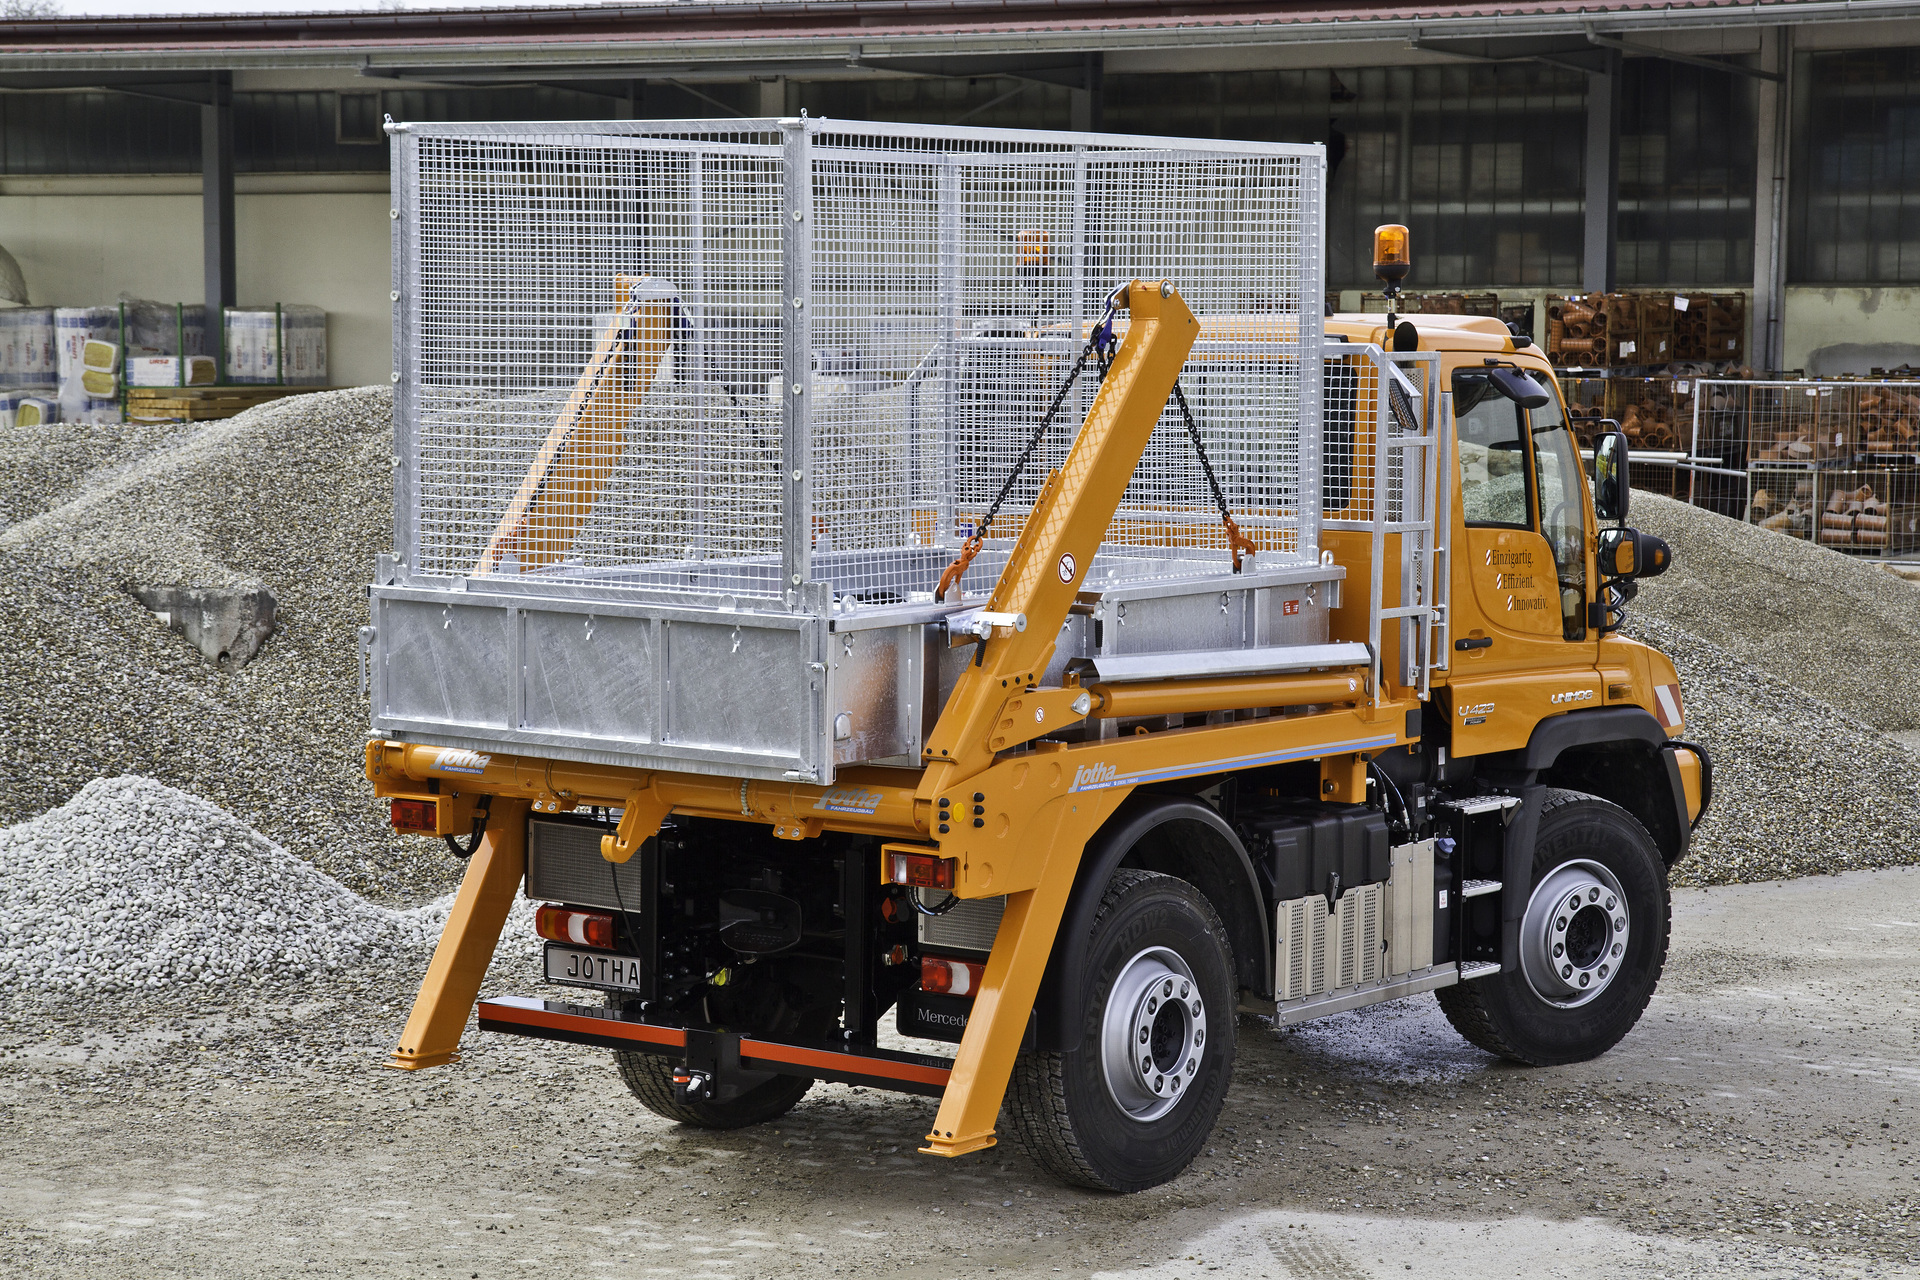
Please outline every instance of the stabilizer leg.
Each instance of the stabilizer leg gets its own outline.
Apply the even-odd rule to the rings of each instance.
[[[525,873],[528,800],[495,797],[482,845],[471,857],[448,920],[401,1037],[387,1064],[396,1069],[416,1070],[453,1061],[468,1018],[473,1009],[510,908]]]

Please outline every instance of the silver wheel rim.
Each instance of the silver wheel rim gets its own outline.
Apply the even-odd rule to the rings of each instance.
[[[1138,953],[1121,968],[1110,991],[1103,1016],[1101,1046],[1103,1073],[1111,1096],[1122,1111],[1135,1120],[1152,1121],[1172,1110],[1196,1080],[1208,1030],[1205,1003],[1191,969],[1179,955],[1164,948],[1148,948]]]
[[[1611,870],[1590,860],[1567,861],[1547,875],[1533,892],[1520,928],[1520,966],[1534,992],[1547,1003],[1564,1008],[1580,1007],[1598,997],[1619,976],[1633,925],[1625,893]]]

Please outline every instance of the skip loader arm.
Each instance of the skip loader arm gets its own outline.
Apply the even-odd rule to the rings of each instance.
[[[934,839],[961,860],[963,896],[1007,893],[1007,907],[925,1153],[954,1156],[994,1144],[993,1127],[1086,842],[1129,792],[1118,786],[1078,795],[1060,784],[1060,764],[1013,768],[1021,782],[993,785],[996,815],[989,820],[977,782],[994,766],[996,741],[1028,741],[1038,713],[1057,717],[1038,724],[1064,725],[1072,720],[1071,704],[1054,692],[1030,690],[1051,659],[1057,637],[1199,332],[1199,323],[1170,282],[1132,281],[1116,302],[1130,312],[1130,324],[1064,466],[1047,478],[984,613],[1024,620],[1024,626],[999,625],[983,640],[984,652],[961,676],[929,738],[918,798],[942,813],[934,821]],[[1019,826],[1018,854],[1002,868],[972,857],[966,839],[991,823]],[[1009,804],[999,798],[1008,787],[1034,794]]]

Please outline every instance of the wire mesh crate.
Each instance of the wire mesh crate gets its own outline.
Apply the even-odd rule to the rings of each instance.
[[[1098,381],[1080,377],[1026,469],[1008,477],[1116,288],[1131,278],[1171,278],[1203,324],[1182,382],[1227,505],[1259,550],[1231,584],[1255,617],[1273,593],[1340,576],[1320,561],[1319,370],[1324,153],[1316,147],[801,120],[395,126],[397,550],[376,587],[370,658],[377,730],[460,746],[497,743],[587,759],[826,779],[835,763],[914,758],[942,687],[928,628],[990,593],[1047,473],[1064,462]],[[1183,422],[1171,409],[1156,430],[1085,579],[1086,591],[1172,601],[1233,572],[1220,513]],[[935,584],[1005,484],[1009,490],[955,596],[936,601]],[[1243,639],[1169,636],[1169,648],[1274,641],[1251,623]]]
[[[1866,468],[1823,471],[1815,473],[1816,539],[1821,545],[1850,554],[1872,556],[1910,556],[1920,545],[1920,472],[1903,468]]]

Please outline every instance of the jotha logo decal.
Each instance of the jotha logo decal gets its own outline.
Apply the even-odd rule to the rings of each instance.
[[[1101,763],[1077,767],[1070,791],[1076,791],[1103,789],[1116,784],[1118,772],[1116,767]]]
[[[814,810],[869,815],[875,812],[884,799],[882,794],[861,788],[835,788],[825,793],[813,806]]]
[[[438,752],[432,767],[436,772],[476,775],[482,775],[490,763],[490,756],[469,750],[448,748]]]

